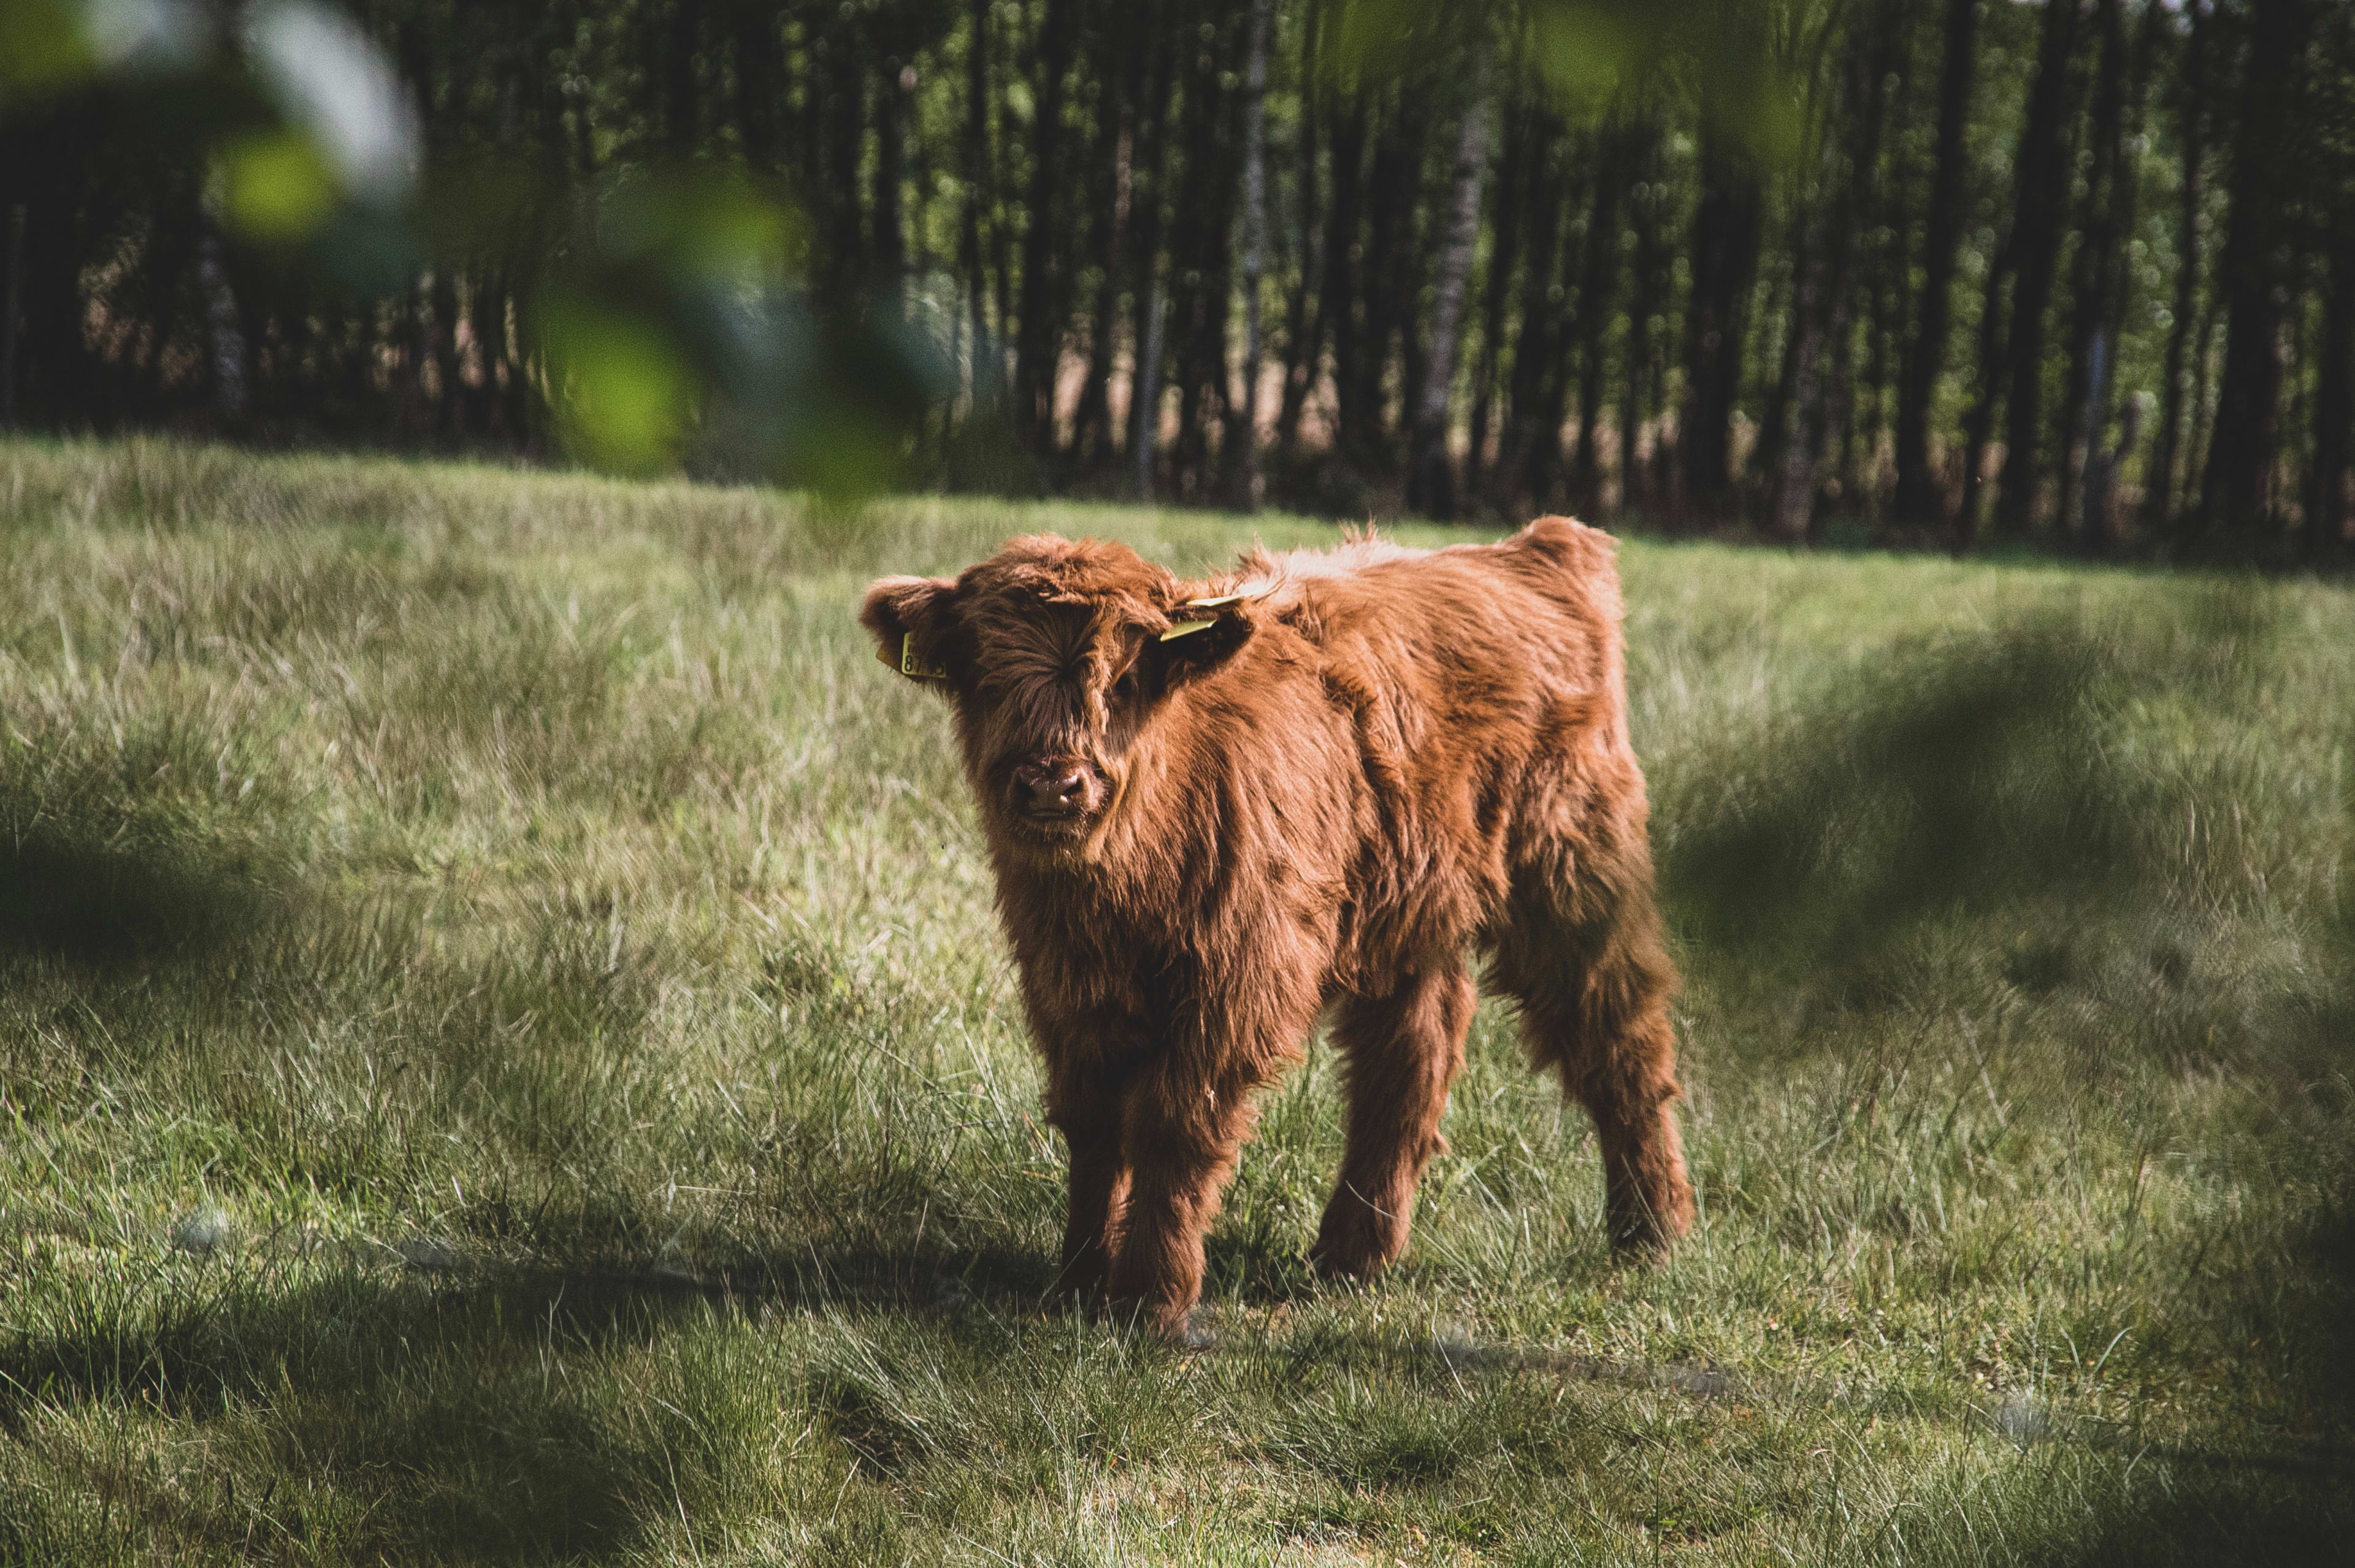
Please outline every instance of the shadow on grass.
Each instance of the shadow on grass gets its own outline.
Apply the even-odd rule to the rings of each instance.
[[[2261,587],[2230,582],[2191,589],[2174,622],[2155,624],[2051,613],[1933,646],[1895,652],[1854,673],[1850,684],[1753,731],[1722,736],[1705,756],[1686,759],[1654,829],[1663,841],[1663,892],[1698,948],[1788,971],[1869,965],[1924,922],[2040,900],[2133,896],[2174,873],[2204,869],[2160,848],[2179,822],[2181,780],[2141,747],[2120,748],[2120,715],[2181,699],[2193,723],[2232,714],[2276,666],[2280,611]]]
[[[162,1322],[14,1345],[0,1355],[0,1424],[18,1429],[35,1410],[105,1403],[204,1424],[232,1419],[254,1402],[269,1402],[270,1473],[282,1498],[261,1505],[277,1532],[353,1531],[357,1556],[380,1553],[527,1562],[626,1545],[636,1502],[665,1473],[661,1424],[621,1420],[575,1379],[550,1377],[550,1365],[660,1338],[694,1303],[642,1290],[551,1277],[457,1291],[372,1272],[351,1272],[276,1296],[245,1290],[167,1309]],[[250,1476],[245,1505],[235,1497],[236,1476],[197,1488],[91,1466],[78,1477],[101,1512],[144,1522],[165,1541],[233,1547],[246,1531],[263,1475]]]
[[[264,1518],[264,1539],[331,1536],[351,1558],[533,1562],[624,1552],[642,1543],[651,1521],[697,1512],[734,1456],[729,1428],[786,1419],[787,1412],[715,1408],[755,1395],[682,1348],[706,1326],[773,1311],[887,1311],[957,1339],[1002,1336],[1003,1317],[970,1307],[979,1291],[1041,1277],[1028,1259],[934,1252],[742,1261],[741,1282],[588,1271],[488,1269],[433,1276],[380,1267],[338,1266],[291,1289],[260,1273],[176,1299],[148,1319],[0,1343],[0,1435],[28,1443],[54,1413],[101,1410],[159,1414],[175,1422],[228,1462],[201,1485],[104,1463],[97,1451],[38,1440],[53,1469],[45,1488],[31,1472],[0,1479],[0,1561],[66,1560],[93,1517],[130,1522],[161,1543],[237,1550]],[[59,1512],[59,1500],[77,1493],[80,1516]]]
[[[2099,650],[2062,630],[1972,645],[1888,673],[1848,703],[1736,748],[1751,783],[1676,827],[1663,877],[1668,901],[1700,949],[1775,968],[1862,967],[1922,922],[2033,893],[2096,891],[2135,874],[2126,814],[2100,763],[2086,709],[2108,671]]]
[[[15,952],[63,957],[101,966],[116,966],[164,957],[201,959],[245,937],[265,918],[268,901],[240,865],[204,863],[167,844],[106,843],[38,826],[0,839],[0,954]]]
[[[2141,1441],[2131,1430],[2105,1435],[2100,1445],[2126,1458],[2126,1466],[2106,1488],[2078,1493],[2063,1478],[2028,1488],[2010,1501],[2005,1538],[2010,1561],[2055,1568],[2152,1568],[2156,1565],[2341,1563],[2355,1560],[2355,1211],[2342,1186],[2293,1239],[2274,1273],[2244,1271],[2235,1285],[2233,1311],[2268,1341],[2251,1353],[2280,1357],[2295,1368],[2286,1409],[2250,1413],[2243,1441],[2209,1447]],[[1953,1542],[1952,1557],[1963,1558],[1964,1543]]]

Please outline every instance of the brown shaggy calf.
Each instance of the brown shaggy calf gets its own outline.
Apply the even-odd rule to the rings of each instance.
[[[1327,1008],[1347,1068],[1347,1155],[1312,1253],[1325,1273],[1365,1276],[1402,1253],[1420,1174],[1445,1144],[1437,1130],[1476,1003],[1467,955],[1484,954],[1491,981],[1518,1000],[1529,1047],[1598,1125],[1613,1236],[1620,1246],[1663,1246],[1688,1230],[1693,1210],[1672,1103],[1679,1094],[1668,1006],[1676,979],[1655,910],[1644,783],[1625,728],[1618,583],[1610,538],[1571,520],[1548,517],[1502,544],[1418,551],[1368,538],[1327,552],[1252,553],[1211,581],[1183,581],[1120,544],[1025,537],[954,579],[886,578],[870,586],[861,615],[887,661],[950,697],[1046,1082],[1046,1107],[1070,1147],[1069,1217],[1058,1291],[1140,1312],[1163,1333],[1180,1334],[1201,1285],[1203,1238],[1254,1117],[1253,1094],[1300,1059],[1304,1039]]]

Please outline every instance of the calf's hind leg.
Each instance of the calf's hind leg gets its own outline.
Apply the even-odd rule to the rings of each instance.
[[[1368,1276],[1398,1258],[1408,1243],[1416,1187],[1429,1160],[1447,1147],[1438,1130],[1451,1083],[1463,1065],[1465,1039],[1476,1002],[1472,979],[1458,961],[1405,977],[1388,995],[1347,997],[1337,1010],[1333,1039],[1345,1061],[1348,1125],[1346,1152],[1339,1179],[1322,1218],[1311,1261],[1326,1275]]]
[[[1496,979],[1522,1004],[1524,1031],[1537,1064],[1556,1069],[1567,1094],[1582,1103],[1594,1119],[1605,1169],[1606,1219],[1614,1250],[1662,1251],[1689,1230],[1695,1209],[1674,1107],[1680,1095],[1669,1007],[1677,981],[1647,886],[1614,900],[1607,914],[1573,922],[1550,909],[1522,910],[1496,951]]]

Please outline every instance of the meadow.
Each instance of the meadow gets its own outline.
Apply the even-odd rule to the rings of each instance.
[[[1273,1092],[1211,1243],[1203,1349],[1183,1352],[1041,1307],[1060,1225],[1060,1147],[1045,1127],[976,831],[937,700],[879,667],[851,613],[868,575],[956,568],[1024,530],[1115,536],[1178,566],[1335,534],[1303,520],[910,497],[837,513],[773,492],[176,444],[8,442],[0,458],[0,1563],[2052,1563],[2350,1561],[2355,1530],[2355,592],[2335,583],[1628,542],[1633,714],[1686,989],[1679,1010],[1700,1224],[1663,1264],[1612,1261],[1592,1132],[1521,1061],[1508,1015],[1485,1003],[1404,1264],[1369,1289],[1318,1283],[1304,1258],[1340,1147],[1329,1052]]]

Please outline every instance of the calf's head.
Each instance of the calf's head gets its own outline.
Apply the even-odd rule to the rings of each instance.
[[[1035,536],[1017,539],[954,580],[890,576],[869,585],[861,613],[885,663],[943,691],[954,705],[967,776],[991,829],[1012,841],[1050,854],[1078,852],[1123,803],[1135,763],[1172,696],[1241,649],[1252,632],[1241,601],[1195,603],[1204,592],[1117,543]]]

